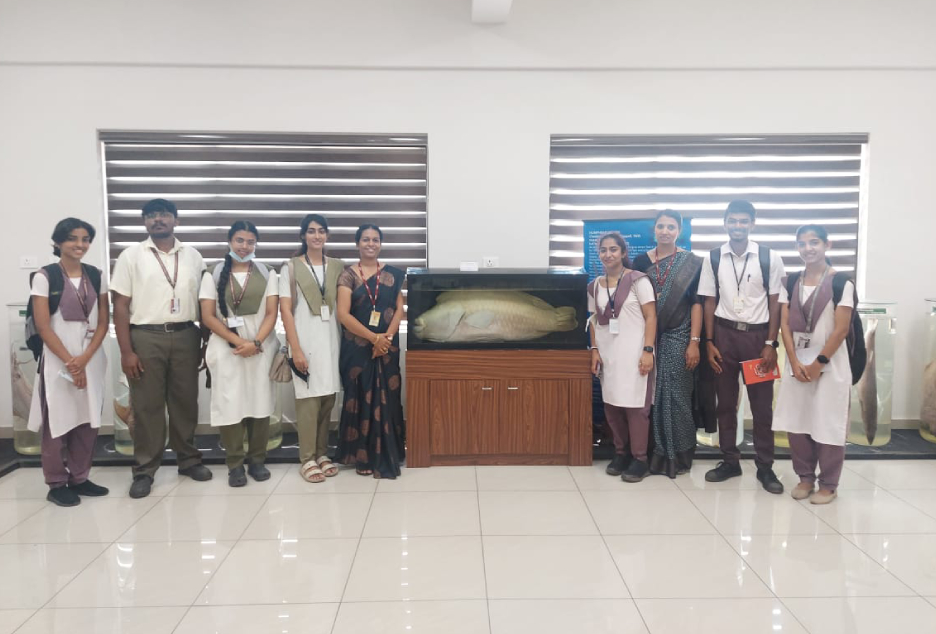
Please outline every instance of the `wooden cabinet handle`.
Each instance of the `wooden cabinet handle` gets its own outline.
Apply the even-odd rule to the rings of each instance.
[[[515,390],[519,390],[520,388],[516,386],[508,386],[507,389],[508,390],[514,391]]]
[[[483,391],[492,391],[493,389],[493,387],[487,386],[482,386],[481,389]]]

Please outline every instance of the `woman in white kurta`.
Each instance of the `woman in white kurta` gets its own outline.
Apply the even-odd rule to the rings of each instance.
[[[234,222],[229,232],[230,252],[223,262],[204,273],[199,294],[202,321],[212,332],[204,358],[211,376],[211,425],[218,428],[225,448],[230,487],[239,487],[247,484],[244,462],[248,461],[247,472],[257,481],[269,480],[270,472],[264,465],[271,413],[274,409],[274,385],[268,374],[280,344],[274,331],[278,302],[278,284],[276,272],[261,264],[252,261],[258,238],[256,227],[248,221]],[[244,449],[245,430],[248,444],[246,455]]]
[[[300,474],[306,481],[317,483],[338,474],[338,469],[327,455],[331,415],[341,384],[338,369],[340,342],[340,330],[335,311],[338,278],[345,266],[342,261],[323,254],[329,232],[327,220],[319,214],[308,214],[300,225],[300,252],[283,266],[280,273],[280,308],[291,358],[295,367],[304,376],[293,375],[300,451]]]
[[[589,287],[589,310],[591,314],[592,371],[600,377],[606,417],[615,443],[615,457],[606,470],[609,475],[620,475],[625,482],[639,482],[649,473],[647,450],[649,434],[649,416],[653,393],[654,344],[656,331],[655,293],[652,284],[645,274],[629,268],[626,241],[619,233],[609,233],[599,238],[599,255],[605,270],[605,275],[597,277]],[[628,460],[628,449],[633,459]]]
[[[54,254],[60,257],[59,263],[46,266],[33,276],[31,290],[33,317],[43,345],[38,374],[34,387],[28,429],[42,433],[41,451],[43,474],[50,489],[47,499],[60,506],[73,506],[80,503],[80,496],[103,496],[108,490],[91,482],[88,478],[103,407],[106,358],[101,345],[108,332],[109,309],[106,284],[100,270],[81,263],[96,233],[90,224],[74,218],[68,218],[58,223],[53,233]],[[54,290],[57,303],[50,315],[50,290]]]
[[[835,498],[844,459],[852,378],[847,348],[842,344],[848,333],[855,304],[855,285],[827,263],[825,254],[830,245],[825,228],[815,225],[806,225],[797,231],[797,247],[807,267],[802,273],[788,276],[780,293],[782,338],[787,352],[787,360],[773,421],[773,430],[788,431],[793,466],[801,482],[791,491],[795,500],[811,497],[814,504],[829,503]],[[837,284],[842,290],[841,298],[835,304],[833,287]],[[820,469],[818,478],[820,490],[814,494],[817,464]]]

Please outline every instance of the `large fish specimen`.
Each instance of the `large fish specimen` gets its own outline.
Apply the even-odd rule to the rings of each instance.
[[[525,341],[543,337],[553,332],[574,330],[578,325],[574,308],[569,306],[556,308],[538,297],[517,291],[458,290],[440,293],[436,301],[436,305],[418,317],[413,325],[414,334],[421,339],[438,342],[482,342]]]
[[[867,360],[864,372],[856,387],[857,387],[861,413],[861,417],[869,444],[873,444],[878,425],[878,401],[876,375],[876,354],[875,349],[876,331],[878,320],[872,320],[865,336],[867,352]]]
[[[923,374],[923,396],[920,416],[921,426],[932,435],[936,435],[936,361],[932,361],[926,365]]]
[[[12,404],[13,406],[13,414],[25,421],[29,420],[33,387],[31,383],[24,374],[21,367],[23,364],[17,359],[15,347],[11,351]]]
[[[135,423],[134,415],[132,407],[128,400],[128,405],[124,406],[115,397],[114,402],[114,410],[116,415],[127,427],[132,437],[134,431]]]

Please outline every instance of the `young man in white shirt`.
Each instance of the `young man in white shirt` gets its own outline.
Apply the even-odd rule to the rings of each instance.
[[[143,207],[142,216],[149,238],[120,252],[109,287],[113,293],[114,321],[121,357],[121,365],[128,380],[135,424],[133,432],[135,462],[130,497],[139,498],[149,495],[154,476],[161,463],[166,442],[166,410],[168,409],[169,446],[176,453],[179,473],[200,481],[211,480],[212,472],[201,463],[201,453],[193,444],[197,424],[198,370],[200,363],[200,333],[194,322],[198,320],[198,288],[205,265],[198,251],[179,242],[173,235],[179,215],[173,202],[154,198]]]
[[[778,302],[784,270],[782,260],[778,254],[749,240],[749,235],[755,224],[756,214],[754,206],[749,201],[737,200],[730,203],[725,213],[724,223],[729,236],[728,242],[712,251],[703,263],[698,293],[705,297],[704,316],[708,360],[716,374],[717,411],[719,444],[725,459],[706,474],[706,481],[719,482],[741,475],[740,456],[736,441],[737,425],[737,410],[741,362],[761,358],[762,371],[772,372],[777,362],[777,356],[780,308]],[[757,478],[768,492],[779,494],[784,490],[772,469],[774,450],[772,423],[773,380],[747,386],[753,418],[753,435],[756,458]]]

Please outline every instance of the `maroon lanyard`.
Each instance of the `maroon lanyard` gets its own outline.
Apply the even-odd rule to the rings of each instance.
[[[85,300],[88,295],[87,278],[82,267],[82,272],[81,281],[78,288],[71,286],[70,282],[65,286],[70,286],[75,293],[86,321],[88,321],[90,315],[90,311]],[[59,263],[66,281],[70,279],[63,265]],[[81,290],[85,295],[83,298]]]
[[[358,265],[359,273],[362,279],[365,290],[373,306],[374,310],[376,310],[377,304],[377,300],[379,296],[379,282],[380,266],[378,261],[377,271],[375,274],[376,279],[375,292],[372,294],[368,285],[367,280],[364,276],[363,269],[359,261]]]
[[[175,251],[174,272],[173,277],[170,278],[167,267],[166,267],[158,253],[157,249],[151,247],[151,250],[158,262],[162,270],[167,281],[175,292],[175,289],[178,277],[179,261],[179,251]]]

